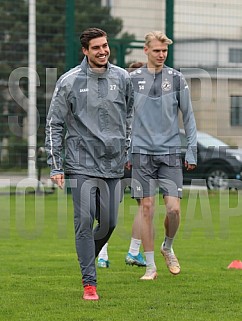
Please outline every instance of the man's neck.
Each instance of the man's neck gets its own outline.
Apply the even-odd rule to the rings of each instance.
[[[154,66],[150,64],[149,63],[148,61],[147,65],[147,69],[148,69],[150,73],[158,73],[162,70],[164,65],[157,67]]]
[[[92,66],[88,61],[88,63],[90,70],[96,73],[104,73],[107,69],[107,65],[103,66],[99,66],[95,65],[92,64]]]

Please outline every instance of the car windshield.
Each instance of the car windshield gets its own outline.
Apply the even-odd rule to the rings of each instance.
[[[197,135],[198,141],[202,146],[206,148],[213,147],[229,147],[229,145],[215,137],[212,136],[206,133],[198,132],[197,131]]]

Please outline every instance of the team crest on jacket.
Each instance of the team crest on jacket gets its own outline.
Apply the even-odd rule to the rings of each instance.
[[[171,84],[166,78],[162,83],[161,85],[162,89],[162,90],[167,91],[171,90]]]

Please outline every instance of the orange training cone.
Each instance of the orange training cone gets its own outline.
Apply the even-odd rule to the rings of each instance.
[[[233,261],[229,264],[228,269],[232,268],[237,269],[242,269],[242,261],[238,260],[235,260]]]

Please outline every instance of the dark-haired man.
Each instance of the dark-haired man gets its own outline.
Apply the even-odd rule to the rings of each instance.
[[[123,175],[127,151],[129,147],[133,100],[133,88],[128,72],[108,62],[110,51],[106,32],[97,28],[89,28],[82,33],[80,37],[82,51],[85,56],[81,64],[61,76],[57,83],[48,114],[46,126],[46,148],[48,156],[48,163],[51,167],[51,179],[62,189],[64,185],[64,169],[62,155],[63,146],[65,143],[65,173],[68,177],[73,199],[76,249],[82,275],[82,281],[84,288],[83,299],[88,300],[98,300],[95,260],[103,245],[107,242],[115,227],[120,199],[120,179]],[[98,223],[93,231],[94,218],[98,218]]]

